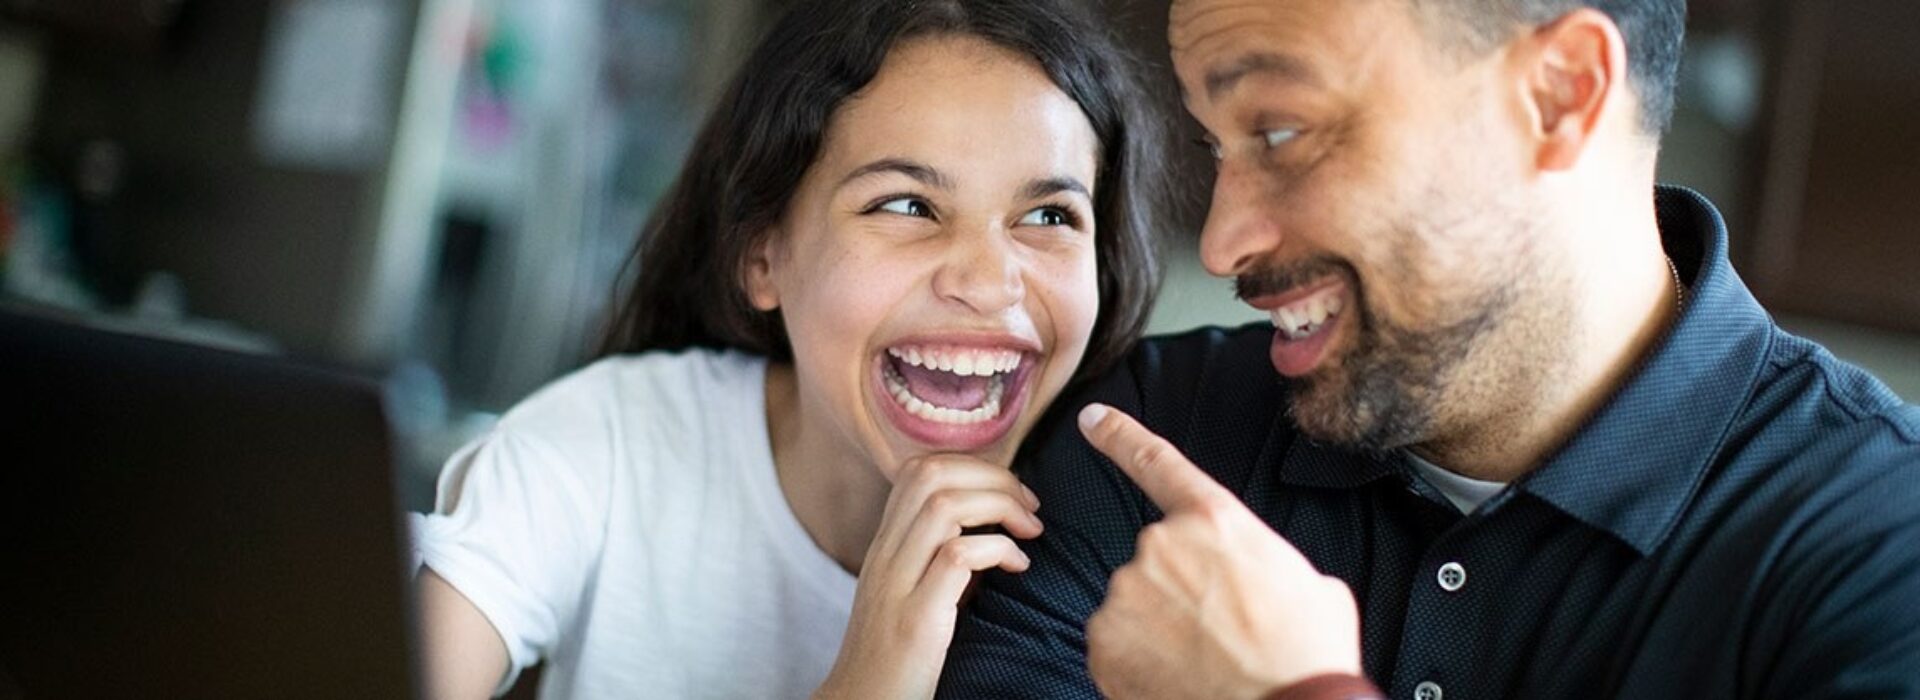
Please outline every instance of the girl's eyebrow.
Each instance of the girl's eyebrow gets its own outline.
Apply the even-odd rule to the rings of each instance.
[[[899,173],[930,187],[948,191],[954,189],[951,180],[933,167],[905,158],[892,157],[874,161],[855,169],[842,179],[839,185],[843,187],[848,183],[861,178],[883,173]]]
[[[1021,199],[1038,199],[1062,192],[1074,192],[1091,199],[1090,189],[1078,179],[1071,176],[1060,175],[1054,177],[1032,180],[1023,187],[1019,193]]]

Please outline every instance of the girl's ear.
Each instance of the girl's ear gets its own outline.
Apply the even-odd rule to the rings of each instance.
[[[770,231],[756,242],[744,261],[741,279],[749,301],[756,310],[764,312],[774,311],[780,306],[778,289],[774,282],[774,271],[776,254],[774,241],[779,239],[778,231]]]

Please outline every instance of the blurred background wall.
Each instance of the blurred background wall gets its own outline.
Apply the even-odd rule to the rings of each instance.
[[[706,106],[782,0],[0,0],[0,298],[109,325],[218,345],[347,365],[394,378],[396,409],[418,484],[424,485],[447,453],[522,395],[587,359],[637,227],[673,176]],[[1662,159],[1663,180],[1699,188],[1723,206],[1733,228],[1735,265],[1784,324],[1874,371],[1911,401],[1920,397],[1920,142],[1911,116],[1920,112],[1920,4],[1909,0],[1695,0],[1678,118]],[[1170,280],[1152,326],[1158,331],[1260,319],[1199,268],[1194,252],[1210,170],[1175,102],[1164,47],[1165,0],[1107,0],[1102,4],[1156,74],[1154,99],[1180,128],[1170,168],[1188,173],[1181,224],[1165,234]]]

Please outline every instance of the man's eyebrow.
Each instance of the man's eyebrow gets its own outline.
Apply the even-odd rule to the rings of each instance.
[[[943,174],[933,167],[906,158],[883,158],[857,168],[844,177],[839,184],[843,186],[852,181],[865,177],[882,173],[899,173],[930,187],[946,190],[953,189],[951,181]]]
[[[1020,190],[1019,195],[1021,199],[1038,199],[1062,192],[1074,192],[1091,199],[1090,189],[1078,179],[1070,176],[1055,176],[1055,177],[1036,179],[1029,182]]]
[[[1292,56],[1266,52],[1258,52],[1243,56],[1225,65],[1208,70],[1204,82],[1209,100],[1216,100],[1233,89],[1241,80],[1253,75],[1264,75],[1316,86],[1320,84],[1320,76],[1310,65]]]

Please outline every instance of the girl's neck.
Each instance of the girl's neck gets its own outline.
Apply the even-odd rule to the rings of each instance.
[[[803,400],[796,373],[790,364],[768,362],[765,383],[767,429],[779,483],[788,504],[814,543],[849,572],[857,574],[867,549],[879,527],[891,485],[866,454],[841,440],[818,409]]]

